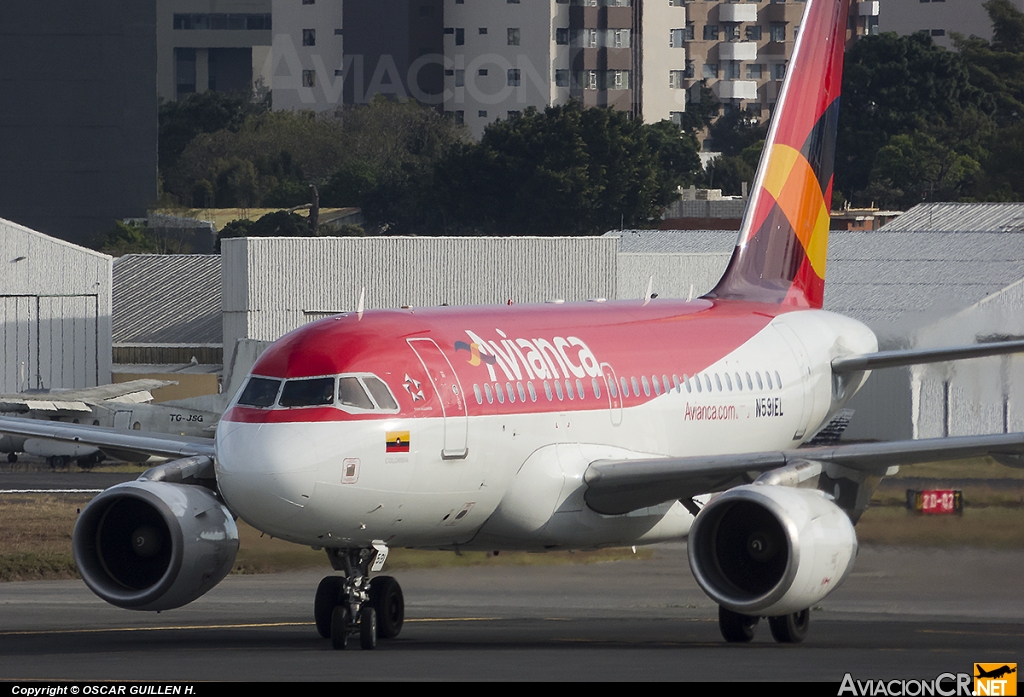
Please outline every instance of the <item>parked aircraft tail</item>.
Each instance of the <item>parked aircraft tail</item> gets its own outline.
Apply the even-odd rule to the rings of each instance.
[[[707,297],[748,300],[814,308],[822,307],[837,128],[849,0],[809,0],[773,116],[741,227],[738,243],[723,277]]]

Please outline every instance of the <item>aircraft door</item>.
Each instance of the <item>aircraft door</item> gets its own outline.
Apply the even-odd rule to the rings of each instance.
[[[435,342],[427,338],[406,339],[423,366],[441,404],[444,427],[444,443],[441,455],[443,459],[461,459],[467,457],[468,417],[464,393],[460,382],[450,362]]]
[[[117,410],[114,415],[114,429],[130,430],[132,427],[132,416],[133,412],[128,410]]]
[[[607,363],[602,363],[601,366],[608,396],[611,421],[613,426],[619,426],[622,422],[622,398],[615,373],[612,367]]]

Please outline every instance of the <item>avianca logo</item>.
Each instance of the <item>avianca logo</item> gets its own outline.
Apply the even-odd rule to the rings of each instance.
[[[599,377],[603,374],[599,363],[591,350],[581,339],[572,336],[568,337],[509,339],[503,331],[496,328],[495,332],[501,339],[494,341],[486,340],[470,330],[465,330],[472,343],[455,342],[455,351],[469,351],[468,363],[475,366],[485,364],[491,381],[497,380],[496,365],[509,380],[535,379],[582,378],[586,376]]]

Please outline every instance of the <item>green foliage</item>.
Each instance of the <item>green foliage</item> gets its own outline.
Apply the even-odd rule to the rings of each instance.
[[[737,155],[724,155],[712,161],[707,169],[705,183],[710,188],[720,188],[725,195],[740,195],[742,191],[742,186],[744,182],[751,186],[755,176],[758,162],[765,143],[763,139],[746,145]]]
[[[254,104],[248,97],[209,91],[202,93],[190,94],[176,101],[162,103],[159,108],[159,168],[163,174],[173,167],[186,147],[201,133],[212,133],[222,130],[236,131],[248,116],[264,112],[268,107],[264,104]]]
[[[240,220],[232,221],[225,225],[219,233],[215,246],[215,252],[220,253],[222,240],[237,237],[299,237],[312,236],[307,220],[297,214],[283,210],[265,214],[258,221]]]
[[[694,137],[670,123],[646,125],[612,109],[584,109],[577,101],[540,112],[530,108],[517,118],[489,125],[479,145],[461,147],[438,165],[435,179],[444,185],[438,194],[445,231],[461,233],[544,235],[596,234],[618,226],[646,227],[659,217],[662,209],[673,199],[677,186],[691,182],[699,167]]]
[[[116,221],[112,230],[99,238],[94,246],[98,251],[115,256],[121,256],[127,254],[142,254],[163,253],[167,252],[159,239],[145,227]]]

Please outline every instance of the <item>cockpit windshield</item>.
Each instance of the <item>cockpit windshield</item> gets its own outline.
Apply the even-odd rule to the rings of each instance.
[[[323,378],[301,379],[287,380],[283,389],[278,403],[283,407],[295,407],[333,405],[334,399],[334,377],[325,377]]]
[[[282,380],[273,379],[253,376],[249,380],[246,386],[238,400],[238,404],[246,406],[261,407],[265,408],[271,406],[275,403]]]
[[[397,412],[399,407],[392,393],[384,381],[371,374],[328,376],[282,380],[252,375],[238,399],[237,405],[264,408],[294,408],[328,406],[338,407],[348,411],[376,411]]]

